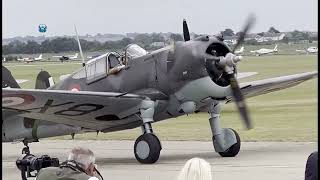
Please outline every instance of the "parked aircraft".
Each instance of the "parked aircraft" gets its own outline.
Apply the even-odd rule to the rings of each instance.
[[[236,65],[243,57],[234,55],[234,51],[243,41],[245,35],[252,25],[255,18],[251,17],[245,27],[243,32],[233,50],[218,37],[204,35],[191,40],[186,20],[183,21],[183,29],[184,41],[148,53],[140,52],[138,46],[129,46],[123,55],[115,52],[109,52],[84,63],[82,68],[65,77],[57,83],[53,84],[49,72],[41,71],[37,77],[36,89],[20,89],[10,72],[4,66],[2,71],[3,87],[8,86],[12,88],[2,88],[2,109],[3,117],[2,142],[22,141],[25,145],[22,153],[30,153],[28,143],[37,141],[42,138],[79,133],[92,132],[111,132],[140,127],[143,131],[134,144],[134,153],[137,160],[141,163],[154,163],[158,160],[162,146],[152,127],[152,123],[192,113],[203,112],[209,112],[209,124],[211,128],[214,149],[223,157],[235,157],[240,150],[241,141],[237,132],[230,128],[221,128],[220,123],[220,113],[224,103],[235,102],[246,129],[251,129],[252,125],[244,98],[256,96],[294,86],[313,78],[317,77],[318,72],[309,72],[243,83],[238,83],[236,77]]]
[[[93,56],[88,56],[85,58],[90,59],[95,58],[101,55],[91,55]]]
[[[52,57],[58,58],[59,58],[59,59],[61,62],[71,60],[77,59],[78,57],[78,53],[75,53],[75,55],[59,56],[54,56]],[[84,64],[84,57],[82,52],[82,48],[81,47],[79,38],[78,33],[76,27],[76,25],[74,25],[76,36],[77,41],[79,48],[81,58],[83,61]]]
[[[301,53],[308,53],[306,54],[312,53],[310,54],[318,53],[318,48],[316,47],[309,47],[309,48],[301,50],[297,49],[296,52]]]
[[[235,53],[236,55],[240,55],[244,53],[244,47],[243,46],[239,49],[241,50],[236,50]]]
[[[58,58],[59,58],[59,59],[61,62],[71,60],[77,59],[78,57],[78,53],[73,54],[75,55],[69,55],[57,56],[53,56],[51,57]]]
[[[42,56],[42,54],[40,54],[39,57],[33,58],[26,58],[16,59],[19,61],[29,63],[30,62],[39,61],[43,59]]]
[[[256,50],[251,51],[249,52],[256,54],[254,55],[258,56],[269,54],[272,54],[278,52],[277,46],[279,45],[275,45],[274,49],[260,48],[262,49]]]

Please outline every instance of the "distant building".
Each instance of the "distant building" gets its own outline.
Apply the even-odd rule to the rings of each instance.
[[[165,46],[166,45],[165,42],[154,42],[149,45],[152,47],[157,48],[161,48]]]
[[[251,33],[253,34],[246,34],[245,39],[244,37],[244,41],[255,40],[257,36],[258,37],[261,37],[255,33]]]
[[[256,34],[255,40],[258,42],[262,42],[275,41],[279,41],[283,39],[286,35],[285,33],[271,33],[266,32],[263,36],[257,35]]]
[[[237,42],[238,37],[236,36],[224,36],[223,38],[225,43],[229,44],[229,45],[233,44],[231,45],[235,45]]]

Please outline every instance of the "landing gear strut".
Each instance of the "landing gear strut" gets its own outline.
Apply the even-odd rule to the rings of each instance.
[[[151,164],[156,162],[159,158],[161,149],[162,149],[160,141],[156,135],[154,134],[152,129],[151,122],[153,122],[154,108],[154,102],[152,101],[147,101],[147,100],[142,102],[142,105],[140,110],[141,116],[140,116],[143,122],[142,128],[142,132],[143,134],[136,139],[134,146],[134,153],[136,158],[140,163],[147,164]]]
[[[29,143],[25,140],[24,139],[23,143],[25,146],[22,150],[22,154],[26,154],[26,155],[30,154],[30,150],[28,144]]]
[[[210,106],[209,113],[211,117],[209,120],[213,137],[212,138],[215,151],[219,153],[222,157],[233,157],[237,155],[239,153],[240,149],[241,141],[239,136],[237,132],[234,130],[230,128],[221,128],[220,125],[220,119],[221,105],[219,102],[215,102]]]

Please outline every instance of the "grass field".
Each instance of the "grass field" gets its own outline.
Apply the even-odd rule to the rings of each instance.
[[[230,127],[239,132],[242,141],[317,141],[317,112],[318,108],[317,91],[317,78],[312,80],[305,82],[295,87],[280,91],[260,96],[247,99],[247,103],[254,123],[254,129],[249,131],[245,131],[240,119],[239,115],[233,103],[225,105],[221,115],[222,123],[222,127]],[[238,64],[238,72],[245,72],[252,71],[257,72],[260,74],[247,78],[240,81],[244,82],[266,78],[317,70],[318,63],[317,56],[313,55],[275,55],[277,56],[245,57],[243,61]],[[207,113],[200,113],[187,116],[183,116],[153,124],[153,128],[155,132],[161,140],[211,140],[211,133]],[[43,63],[39,62],[26,65],[23,63],[11,63],[3,64],[9,68],[16,79],[28,79],[32,81],[22,84],[22,88],[33,88],[35,83],[36,76],[40,69],[45,69],[53,76],[56,81],[60,75],[69,73],[81,67],[81,64],[69,63]],[[135,129],[105,134],[101,132],[97,137],[96,133],[80,134],[75,136],[75,139],[127,139],[132,140],[137,138],[141,132],[140,128]],[[55,137],[69,140],[72,136]]]

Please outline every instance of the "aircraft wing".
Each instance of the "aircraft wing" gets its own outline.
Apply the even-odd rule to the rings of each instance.
[[[136,114],[140,112],[141,102],[146,98],[142,96],[130,94],[126,94],[106,92],[74,91],[57,90],[29,89],[20,89],[14,88],[8,89],[2,88],[2,111],[16,111],[17,116],[47,121],[86,128],[95,130],[108,131],[120,130],[130,128],[129,126],[132,125],[136,127],[141,124],[141,121]]]
[[[314,78],[318,76],[318,72],[314,71],[315,72],[310,72],[304,73],[285,76],[278,77],[261,80],[251,82],[241,83],[240,86],[241,91],[243,95],[247,98],[256,96],[283,89],[298,85],[299,84],[307,80]],[[232,100],[231,94],[227,97],[228,101]]]
[[[19,84],[21,84],[29,81],[30,80],[22,79],[16,79],[16,82]]]
[[[257,72],[245,72],[241,73],[237,73],[237,74],[236,78],[239,79],[248,77],[258,74]]]
[[[53,56],[51,57],[60,58],[64,56],[62,56]]]

